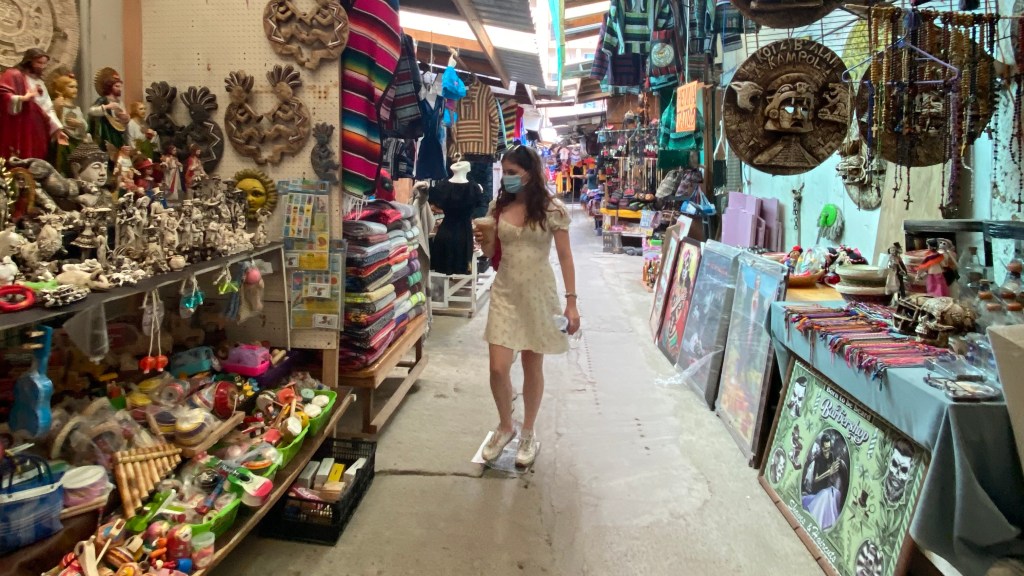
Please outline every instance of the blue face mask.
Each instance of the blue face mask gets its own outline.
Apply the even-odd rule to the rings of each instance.
[[[502,177],[502,184],[505,191],[511,194],[516,194],[522,189],[523,185],[521,176],[517,175],[506,175]]]

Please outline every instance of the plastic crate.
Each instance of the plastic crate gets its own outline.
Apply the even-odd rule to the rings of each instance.
[[[204,523],[191,525],[193,535],[197,535],[202,533],[211,532],[216,536],[219,537],[232,527],[237,517],[241,504],[241,497],[236,497],[233,501],[217,513],[215,517]]]
[[[336,503],[314,502],[285,495],[279,501],[261,524],[260,532],[262,536],[294,541],[326,545],[335,545],[373,481],[375,474],[375,459],[376,443],[355,439],[334,439],[328,438],[316,453],[314,460],[332,456],[335,461],[349,466],[360,458],[366,458],[366,463],[357,474],[353,485],[347,488],[341,499]]]
[[[301,447],[309,431],[309,425],[290,443],[279,447],[278,450],[282,458],[279,468],[285,468],[297,454]]]
[[[315,393],[318,396],[326,396],[330,399],[328,404],[324,407],[320,415],[310,420],[308,435],[315,437],[329,420],[336,403],[337,397],[337,393],[331,390],[320,390]]]

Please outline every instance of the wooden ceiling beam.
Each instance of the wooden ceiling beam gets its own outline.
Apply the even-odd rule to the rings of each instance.
[[[470,38],[461,38],[457,36],[450,36],[446,34],[440,34],[406,27],[401,29],[419,44],[433,44],[435,54],[438,46],[446,46],[450,48],[454,48],[459,51],[468,50],[471,52],[484,52],[483,48],[477,40]]]
[[[460,54],[461,63],[455,68],[465,72],[494,77],[498,76],[488,60],[475,58],[466,53]],[[448,61],[449,55],[446,49],[441,46],[435,45],[434,50],[434,64],[443,68]],[[417,60],[425,64],[429,63],[430,59],[430,51],[429,46],[422,43],[417,48]]]
[[[484,26],[481,18],[470,0],[453,0],[454,4],[470,27],[495,71],[497,77],[501,79],[502,87],[508,88],[510,83],[510,76],[508,72],[505,68]]]
[[[592,37],[596,46],[598,37],[601,29],[599,28],[586,28],[571,32],[565,32],[565,42],[570,42]]]
[[[564,29],[567,31],[580,27],[597,25],[600,26],[603,22],[606,13],[595,13],[573,18],[566,18],[564,22]]]

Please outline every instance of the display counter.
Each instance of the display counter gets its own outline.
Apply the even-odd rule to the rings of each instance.
[[[788,302],[772,304],[770,328],[778,364],[783,370],[795,360],[802,360],[826,377],[835,386],[930,453],[930,461],[910,529],[910,534],[919,547],[941,556],[966,576],[982,576],[1000,557],[1024,555],[1024,481],[1005,402],[954,403],[943,392],[928,385],[923,378],[929,372],[922,368],[891,368],[878,379],[847,365],[844,359],[833,354],[825,343],[811,341],[794,327],[787,326],[785,309]]]

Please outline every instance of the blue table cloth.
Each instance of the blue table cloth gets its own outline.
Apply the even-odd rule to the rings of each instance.
[[[928,385],[923,378],[929,372],[922,368],[889,369],[880,380],[872,380],[870,375],[849,367],[841,357],[833,355],[824,342],[812,342],[793,326],[787,326],[784,312],[787,305],[804,306],[808,304],[779,302],[772,305],[770,325],[778,365],[785,377],[791,360],[797,357],[815,368],[857,401],[931,452],[931,459],[910,531],[919,546],[944,558],[965,576],[982,576],[998,558],[1010,556],[1024,557],[1024,481],[1005,402],[959,403],[950,401],[943,392]],[[842,303],[827,304],[841,307]]]

